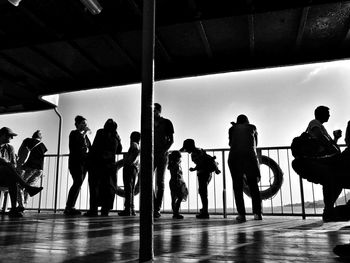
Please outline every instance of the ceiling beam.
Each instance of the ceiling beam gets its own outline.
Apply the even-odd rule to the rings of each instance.
[[[203,25],[202,20],[201,22],[200,20],[195,22],[197,29],[198,30],[203,44],[208,58],[212,59],[213,57],[213,55],[211,47],[209,42],[208,39],[206,32]]]
[[[307,20],[310,8],[311,7],[306,7],[302,9],[302,11],[299,23],[296,39],[295,46],[295,50],[293,50],[297,53],[300,49],[302,42],[303,37],[305,30]]]

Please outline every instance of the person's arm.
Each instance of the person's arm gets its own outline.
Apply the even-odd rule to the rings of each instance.
[[[134,163],[140,152],[139,148],[134,144],[132,144],[129,150],[124,159],[124,163],[130,165],[132,165]]]
[[[335,139],[334,141],[331,137],[325,136],[325,135],[322,131],[320,127],[316,126],[315,126],[311,129],[312,135],[318,139],[321,144],[327,147],[329,148],[327,149],[334,149],[338,151],[338,149]]]

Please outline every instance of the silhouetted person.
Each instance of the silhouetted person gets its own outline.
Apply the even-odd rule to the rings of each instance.
[[[31,138],[26,138],[22,143],[18,152],[17,168],[22,171],[22,177],[25,182],[32,186],[43,176],[43,172],[44,156],[47,151],[46,145],[42,142],[42,135],[40,129],[34,132]],[[24,205],[27,204],[28,194],[25,189],[18,188],[18,211],[24,211]],[[21,158],[20,152],[27,153],[27,156],[23,156],[23,158]]]
[[[65,215],[79,215],[82,213],[78,210],[74,208],[82,185],[87,173],[88,154],[91,146],[91,144],[87,134],[90,130],[87,125],[86,119],[82,116],[79,115],[75,117],[75,123],[76,129],[71,131],[69,137],[69,157],[68,164],[69,170],[73,180],[73,183],[69,191],[65,209],[64,212]]]
[[[90,209],[83,215],[88,216],[97,216],[99,206],[101,206],[101,216],[107,216],[113,207],[114,200],[116,192],[116,154],[121,153],[122,149],[121,141],[117,130],[118,124],[112,119],[108,119],[103,128],[98,130],[93,142],[89,158],[89,174],[88,178],[90,194]]]
[[[8,187],[11,201],[11,209],[9,213],[9,217],[21,217],[23,216],[21,212],[17,210],[16,206],[17,202],[17,197],[18,187],[22,187],[27,191],[30,196],[33,196],[40,192],[44,187],[37,187],[31,186],[25,182],[21,176],[16,168],[16,158],[15,154],[14,149],[9,143],[12,138],[18,135],[11,130],[11,129],[7,127],[0,128],[0,186]]]
[[[158,218],[161,216],[160,212],[164,193],[164,177],[167,163],[168,159],[168,151],[174,141],[173,138],[174,130],[172,122],[168,119],[161,117],[161,113],[162,109],[160,104],[156,103],[154,105],[154,158],[155,180],[154,203],[154,217]]]
[[[125,195],[124,210],[118,213],[119,216],[135,216],[136,214],[134,208],[134,200],[135,184],[139,171],[139,166],[140,162],[139,158],[140,150],[140,143],[141,135],[138,131],[133,131],[130,136],[130,146],[128,152],[124,155],[123,164],[123,177],[124,189]]]
[[[190,171],[197,171],[198,185],[198,192],[200,196],[202,204],[202,209],[200,209],[200,213],[196,215],[196,218],[203,219],[209,219],[208,206],[208,191],[207,187],[212,177],[211,172],[213,172],[210,166],[210,159],[208,159],[208,156],[204,150],[196,147],[193,139],[186,139],[183,143],[183,147],[179,150],[182,152],[186,152],[191,154],[191,160],[197,165],[193,168],[189,168]]]
[[[262,218],[261,198],[258,186],[258,182],[261,178],[256,149],[258,141],[258,135],[256,127],[250,123],[246,115],[238,115],[236,123],[231,122],[232,126],[229,130],[229,143],[230,149],[228,163],[231,174],[233,187],[238,215],[235,219],[239,222],[246,222],[246,213],[243,194],[243,177],[246,176],[246,180],[251,194],[253,212],[255,220],[261,220]]]
[[[170,153],[169,157],[168,168],[170,172],[171,178],[169,182],[169,184],[171,192],[172,206],[173,214],[173,219],[183,219],[183,217],[179,212],[181,204],[182,201],[186,201],[187,199],[188,194],[188,190],[183,178],[183,175],[181,165],[181,153],[178,151],[174,151]]]
[[[307,128],[307,132],[318,142],[319,147],[318,152],[318,156],[324,156],[341,153],[337,143],[338,139],[340,138],[342,134],[340,130],[335,131],[333,132],[334,138],[329,135],[323,124],[329,120],[330,115],[328,107],[324,106],[318,106],[314,112],[315,119],[310,122]],[[323,188],[324,208],[323,217],[324,221],[331,221],[333,216],[333,212],[334,204],[342,190],[342,187],[335,185],[333,181],[329,181],[323,184]]]

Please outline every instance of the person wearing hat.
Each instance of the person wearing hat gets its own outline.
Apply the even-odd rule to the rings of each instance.
[[[76,129],[71,131],[69,137],[69,153],[68,166],[70,173],[72,177],[73,183],[69,191],[65,209],[64,214],[68,216],[80,215],[82,213],[75,208],[76,201],[80,192],[81,187],[85,179],[87,172],[87,160],[89,151],[91,147],[91,143],[87,135],[90,130],[87,124],[87,120],[83,116],[77,115],[75,118],[75,125]]]
[[[154,218],[158,218],[162,215],[160,213],[164,192],[164,178],[166,167],[168,160],[168,152],[170,148],[174,141],[173,136],[174,132],[174,128],[172,122],[168,119],[161,117],[162,106],[158,103],[154,103],[154,160],[155,180],[154,203]]]
[[[180,152],[186,152],[191,154],[191,158],[193,162],[197,165],[193,168],[189,168],[190,171],[197,171],[198,183],[198,192],[200,196],[202,204],[202,209],[200,209],[200,213],[196,215],[196,218],[203,219],[209,219],[208,206],[208,191],[207,187],[212,177],[211,173],[215,171],[216,168],[211,165],[213,158],[206,154],[205,150],[196,147],[193,139],[186,139],[183,144],[183,146],[180,150]]]
[[[8,187],[11,201],[11,209],[9,212],[9,217],[23,217],[22,213],[16,208],[17,202],[17,198],[18,186],[26,190],[30,196],[33,196],[40,192],[44,187],[37,187],[31,186],[23,180],[19,174],[16,169],[16,157],[14,149],[9,143],[17,134],[7,127],[4,127],[0,129],[0,185],[1,186]]]
[[[261,176],[260,173],[256,149],[257,143],[257,131],[255,126],[249,123],[248,117],[242,114],[237,117],[237,123],[231,122],[232,126],[229,130],[229,143],[230,149],[228,163],[231,174],[235,199],[238,213],[236,220],[241,223],[246,222],[246,213],[243,195],[243,176],[246,175],[247,182],[251,195],[253,212],[255,220],[262,220],[262,214],[261,199],[258,186],[258,182]]]

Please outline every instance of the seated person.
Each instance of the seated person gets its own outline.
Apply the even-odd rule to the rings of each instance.
[[[12,138],[18,135],[9,128],[4,127],[0,129],[0,186],[8,187],[11,201],[11,209],[9,213],[9,217],[22,217],[22,213],[16,208],[17,200],[17,196],[18,186],[26,190],[30,196],[33,196],[40,192],[44,187],[37,187],[31,186],[25,182],[19,174],[16,168],[16,162],[15,153],[13,147],[9,143]]]
[[[334,138],[329,135],[323,124],[329,120],[330,115],[328,107],[320,106],[315,109],[315,119],[310,122],[306,131],[310,136],[317,148],[314,152],[313,156],[298,156],[292,163],[293,169],[301,176],[315,183],[323,184],[323,194],[324,204],[323,221],[335,221],[334,214],[334,204],[341,192],[342,188],[350,188],[350,180],[344,175],[346,175],[343,171],[345,166],[347,166],[347,162],[345,161],[349,155],[346,152],[341,154],[337,142],[342,135],[340,130],[338,130],[333,132]]]

